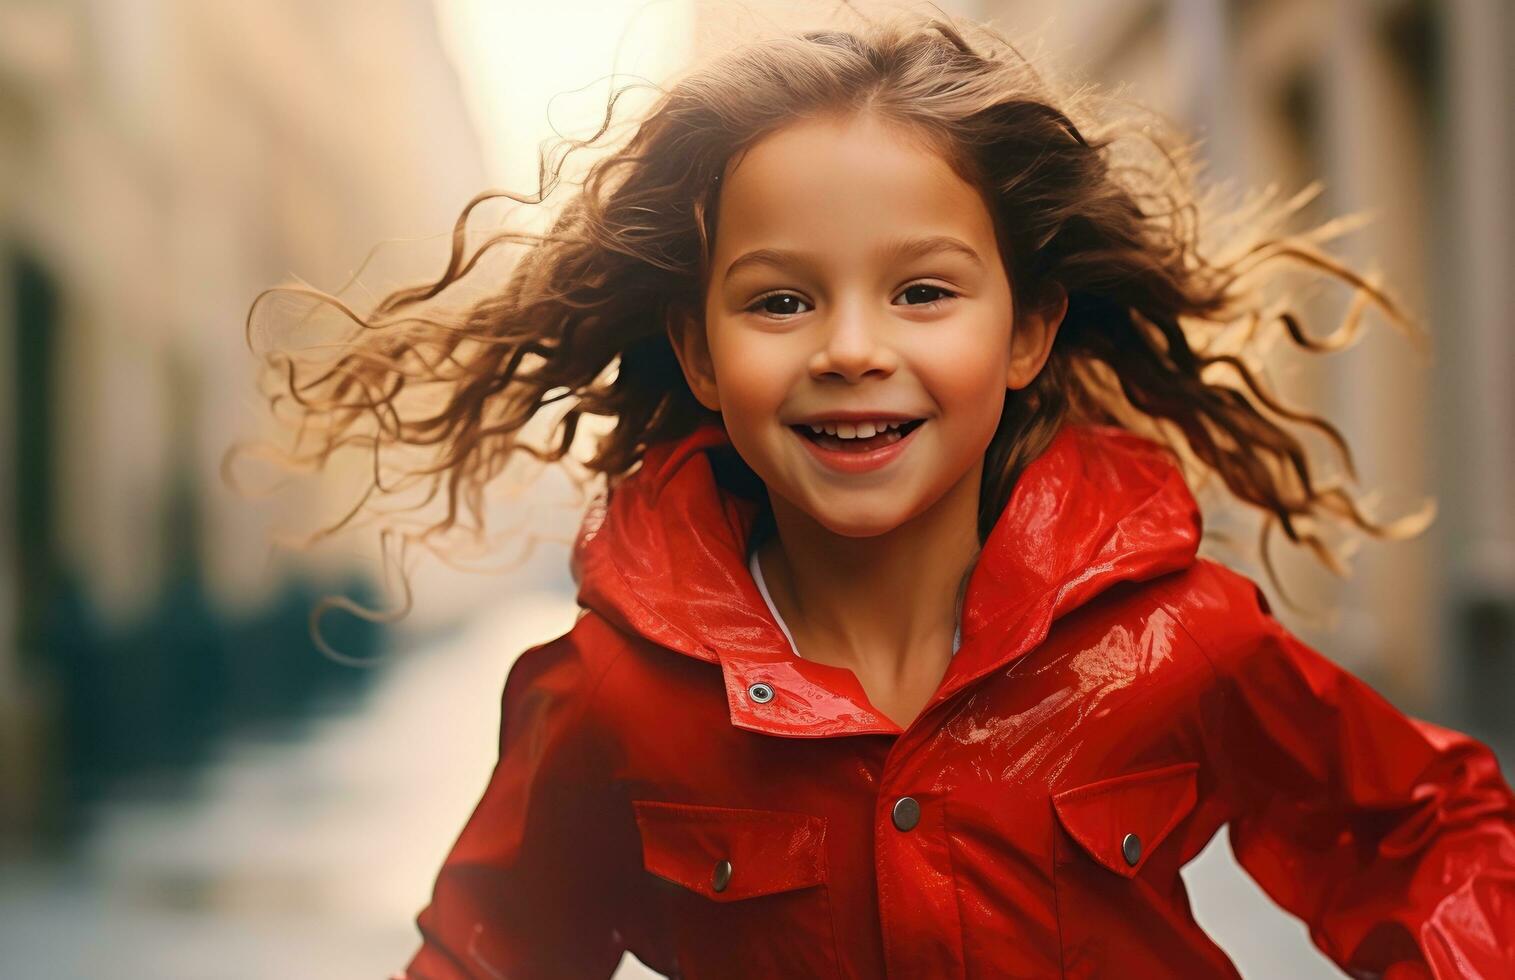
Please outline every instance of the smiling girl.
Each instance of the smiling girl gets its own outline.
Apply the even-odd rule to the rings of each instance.
[[[985,454],[1001,421],[1006,395],[1029,384],[1045,363],[1067,304],[1066,295],[1017,312],[993,219],[980,190],[957,175],[946,159],[873,111],[833,113],[786,126],[728,163],[703,318],[680,322],[671,340],[691,390],[704,407],[719,414],[732,445],[765,485],[777,534],[757,539],[755,577],[764,583],[800,657],[852,670],[873,707],[905,729],[940,684],[955,645],[957,593],[979,547],[978,520]]]
[[[1339,488],[1321,484],[1289,423],[1308,423],[1347,448],[1329,422],[1285,408],[1255,379],[1247,356],[1275,322],[1305,350],[1335,350],[1353,330],[1322,342],[1260,299],[1280,263],[1315,269],[1402,320],[1390,297],[1317,248],[1330,232],[1269,238],[1257,216],[1228,259],[1201,247],[1191,168],[1165,134],[1056,91],[993,32],[947,21],[898,21],[749,43],[677,81],[623,146],[603,159],[498,291],[452,323],[426,305],[469,271],[460,221],[450,268],[437,283],[388,298],[333,368],[309,378],[295,359],[278,362],[323,460],[347,439],[435,454],[412,474],[446,484],[449,528],[514,451],[563,460],[584,413],[615,420],[587,464],[607,481],[572,550],[581,616],[568,633],[521,653],[503,689],[498,766],[438,875],[405,978],[609,976],[627,950],[657,972],[679,977],[1236,977],[1234,965],[1195,923],[1179,871],[1226,825],[1239,863],[1353,977],[1497,977],[1515,972],[1515,799],[1486,745],[1406,714],[1281,627],[1256,583],[1197,552],[1204,523],[1186,478],[1208,475],[1330,563],[1315,517],[1389,536]],[[557,400],[569,405],[547,450],[520,440],[524,423]],[[400,388],[437,392],[424,413],[401,411]]]

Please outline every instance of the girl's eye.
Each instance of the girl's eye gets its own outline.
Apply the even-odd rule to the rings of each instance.
[[[760,298],[747,308],[748,312],[761,311],[779,318],[787,318],[787,315],[802,312],[788,305],[782,310],[775,309],[773,304],[781,302],[787,304],[804,304],[803,300],[791,293],[774,293]],[[941,297],[954,298],[957,294],[943,287],[930,284],[918,283],[907,287],[902,295],[924,298],[925,302],[911,303],[907,302],[905,305],[932,307],[941,301]]]
[[[948,297],[956,297],[955,293],[942,287],[924,283],[918,283],[907,287],[903,295],[910,295],[913,291],[916,296],[921,296],[920,291],[925,291],[928,295],[933,293]],[[941,300],[937,299],[929,299],[925,302],[913,304],[909,303],[905,305],[934,306]]]
[[[776,310],[769,304],[775,304],[780,301],[788,303],[805,303],[802,299],[791,293],[774,293],[760,298],[747,308],[748,313],[760,310],[770,314],[782,313],[794,313],[799,311],[791,309],[783,311]],[[780,314],[777,318],[787,318]]]

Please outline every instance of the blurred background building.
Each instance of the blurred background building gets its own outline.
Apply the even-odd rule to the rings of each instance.
[[[242,329],[254,296],[291,276],[336,292],[363,266],[362,292],[436,276],[461,206],[486,186],[533,193],[541,141],[591,131],[610,81],[664,80],[693,58],[752,29],[826,22],[828,3],[693,0],[328,0],[0,0],[0,403],[0,705],[0,961],[18,977],[384,976],[407,960],[433,873],[478,797],[494,759],[499,689],[515,653],[568,627],[575,613],[565,543],[577,520],[562,482],[548,478],[501,513],[550,507],[545,525],[566,539],[495,575],[417,568],[414,613],[389,629],[349,615],[322,621],[330,643],[377,666],[354,667],[324,658],[307,635],[311,604],[331,592],[379,606],[393,601],[362,535],[298,553],[269,545],[275,531],[331,522],[351,497],[338,474],[253,501],[227,491],[218,468],[231,440],[271,434]],[[1277,552],[1294,596],[1321,613],[1289,624],[1409,712],[1475,733],[1515,759],[1515,450],[1510,268],[1515,268],[1511,47],[1515,15],[1503,0],[1063,0],[941,0],[942,9],[988,20],[1014,38],[1041,37],[1050,62],[1146,101],[1196,132],[1211,176],[1247,187],[1325,185],[1304,219],[1370,208],[1375,220],[1337,245],[1353,265],[1374,267],[1429,328],[1436,353],[1428,361],[1379,317],[1344,355],[1286,358],[1274,379],[1286,395],[1340,422],[1386,518],[1437,498],[1437,523],[1411,543],[1365,543],[1346,582],[1323,573],[1308,556]],[[1197,916],[1248,975],[1340,976],[1231,863],[1223,835],[1185,873]],[[1347,297],[1310,296],[1316,331],[1336,325]],[[621,976],[649,975],[628,959]]]

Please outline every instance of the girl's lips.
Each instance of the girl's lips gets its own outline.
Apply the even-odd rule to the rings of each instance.
[[[838,472],[852,474],[873,471],[886,465],[902,454],[912,441],[919,430],[927,423],[923,420],[898,440],[884,447],[867,451],[831,450],[813,441],[791,427],[791,430],[818,461],[827,467]]]

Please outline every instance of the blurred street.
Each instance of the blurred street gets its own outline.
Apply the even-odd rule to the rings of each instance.
[[[561,594],[517,595],[452,638],[398,659],[359,711],[325,717],[275,739],[230,741],[189,791],[167,796],[148,784],[124,789],[101,809],[96,829],[70,854],[11,864],[0,877],[0,975],[41,980],[111,977],[115,980],[253,980],[274,977],[385,977],[403,966],[420,941],[414,923],[443,857],[483,789],[495,759],[500,691],[513,654],[572,625],[575,606]],[[622,976],[652,975],[631,966]]]

